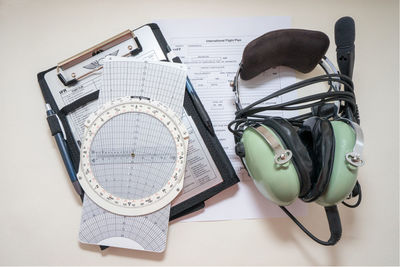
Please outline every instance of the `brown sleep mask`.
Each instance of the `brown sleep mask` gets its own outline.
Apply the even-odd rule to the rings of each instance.
[[[240,75],[243,80],[248,80],[256,76],[269,68],[280,66],[286,66],[303,73],[307,73],[313,70],[325,54],[329,46],[329,39],[327,35],[319,31],[315,31],[296,29],[286,29],[269,32],[259,37],[252,41],[245,47],[242,58],[242,67]]]

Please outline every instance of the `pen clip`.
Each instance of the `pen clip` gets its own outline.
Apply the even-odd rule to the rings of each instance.
[[[57,64],[57,75],[64,86],[71,86],[76,84],[81,80],[97,72],[103,68],[102,60],[107,56],[134,56],[142,51],[142,47],[138,39],[131,30],[127,30],[92,47]]]
[[[66,133],[62,123],[58,115],[56,114],[54,114],[56,117],[58,121],[62,132],[63,138],[65,140],[67,140],[66,135]]]

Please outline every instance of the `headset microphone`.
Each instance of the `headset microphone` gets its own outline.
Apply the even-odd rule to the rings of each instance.
[[[355,48],[354,44],[355,38],[355,25],[354,20],[350,17],[342,17],[336,22],[335,27],[335,42],[337,47],[336,52],[337,50],[337,61],[339,69],[341,73],[348,76],[352,79],[355,56]]]
[[[348,76],[352,78],[353,74],[353,70],[355,57],[355,47],[354,43],[355,39],[355,25],[354,21],[351,17],[347,16],[339,19],[335,24],[335,41],[337,48],[337,63],[341,74]],[[358,110],[354,113],[355,112],[350,112],[348,107],[345,107],[344,109],[347,116],[358,123],[359,123],[359,119]],[[348,86],[344,86],[344,91],[352,91]]]

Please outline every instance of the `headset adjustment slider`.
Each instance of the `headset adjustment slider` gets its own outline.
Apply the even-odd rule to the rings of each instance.
[[[292,152],[289,150],[283,148],[275,136],[268,130],[263,126],[261,125],[255,126],[257,127],[249,126],[252,128],[261,136],[264,138],[264,139],[269,145],[275,154],[274,159],[275,163],[279,165],[282,165],[288,162],[292,157]]]

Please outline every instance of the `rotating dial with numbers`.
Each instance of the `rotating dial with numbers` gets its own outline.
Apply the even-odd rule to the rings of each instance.
[[[170,109],[160,102],[150,100],[146,98],[128,97],[121,97],[103,105],[85,121],[84,138],[81,146],[80,163],[78,179],[87,196],[102,208],[114,213],[127,216],[135,216],[147,214],[156,211],[169,204],[178,194],[182,190],[189,135],[179,117]]]

